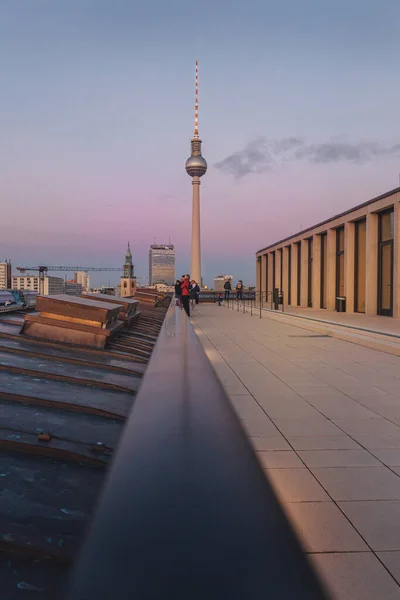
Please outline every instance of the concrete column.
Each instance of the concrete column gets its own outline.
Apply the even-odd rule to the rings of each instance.
[[[266,285],[266,263],[268,259],[268,255],[264,254],[261,259],[261,287],[260,291],[261,291],[263,296],[265,295]]]
[[[394,205],[394,223],[393,256],[394,259],[393,264],[393,317],[400,318],[400,195],[398,192],[397,196],[397,200]]]
[[[326,275],[327,279],[327,300],[326,305],[328,310],[335,311],[336,295],[336,229],[329,229],[327,232],[327,271]]]
[[[354,313],[355,287],[355,222],[345,222],[344,239],[344,292],[346,299],[346,312]]]
[[[313,235],[313,251],[312,274],[312,307],[315,309],[319,309],[321,304],[321,235]]]
[[[281,249],[277,250],[275,254],[276,256],[276,266],[275,283],[275,287],[279,289],[280,289],[282,284],[281,279]]]
[[[297,306],[297,290],[298,274],[297,270],[298,254],[298,244],[292,244],[291,247],[291,306]]]
[[[290,282],[289,281],[289,270],[288,266],[289,262],[289,252],[286,246],[283,250],[283,280],[281,286],[283,291],[284,309],[286,310],[288,306],[288,294]]]
[[[373,213],[368,213],[366,221],[366,298],[365,315],[372,316],[377,314],[378,282],[378,215]]]
[[[200,178],[196,176],[192,178],[193,191],[192,214],[192,228],[191,261],[191,278],[194,279],[201,287],[201,257],[200,234],[200,194],[199,190],[200,184]]]
[[[258,297],[260,293],[262,288],[262,282],[261,278],[262,270],[261,272],[262,261],[262,257],[257,257],[256,260],[256,293]]]
[[[302,240],[301,243],[301,295],[300,293],[301,302],[300,307],[308,307],[308,240]]]

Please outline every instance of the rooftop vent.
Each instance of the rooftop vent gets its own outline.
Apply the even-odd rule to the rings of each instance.
[[[123,306],[111,302],[82,298],[76,298],[66,295],[56,295],[54,296],[37,296],[36,308],[39,314],[27,314],[20,333],[25,336],[50,341],[100,348],[104,348],[110,338],[125,326],[119,319],[119,315]]]
[[[139,301],[129,298],[124,298],[117,296],[107,296],[103,294],[89,293],[85,293],[82,298],[104,303],[118,304],[120,306],[119,315],[119,320],[124,322],[126,328],[130,327],[139,315]]]

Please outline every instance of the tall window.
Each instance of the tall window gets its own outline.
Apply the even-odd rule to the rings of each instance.
[[[365,313],[366,283],[366,219],[355,222],[355,269],[354,278],[355,276],[354,287],[355,291],[354,300],[354,312]]]
[[[321,260],[320,283],[320,307],[326,309],[327,305],[327,233],[323,233],[321,236]]]
[[[291,305],[291,246],[288,246],[288,304]]]
[[[265,269],[266,285],[266,289],[265,298],[267,302],[268,296],[268,270],[269,256],[268,253],[265,257]]]
[[[283,249],[282,247],[279,251],[280,255],[280,290],[283,290]]]
[[[336,297],[344,296],[344,226],[336,230]]]
[[[312,276],[313,254],[313,238],[310,238],[307,240],[308,244],[308,298],[308,307],[312,307]]]
[[[297,253],[297,305],[300,306],[301,304],[301,242],[298,242],[297,245],[298,252]]]
[[[392,316],[393,312],[393,243],[394,221],[394,214],[393,208],[388,211],[379,214],[379,237],[378,260],[378,313],[385,316]]]

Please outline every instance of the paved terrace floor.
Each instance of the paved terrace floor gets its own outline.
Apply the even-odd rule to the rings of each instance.
[[[195,308],[193,324],[206,352],[223,384],[271,481],[308,553],[331,591],[334,600],[400,600],[400,359],[395,356],[315,333],[271,319],[265,314],[263,320],[213,305],[202,305]]]
[[[400,337],[400,319],[395,319],[390,317],[378,316],[368,316],[362,313],[339,313],[335,311],[329,311],[322,309],[290,307],[285,310],[285,314],[287,314],[334,323],[344,325],[351,327],[361,328],[385,334],[395,335]]]

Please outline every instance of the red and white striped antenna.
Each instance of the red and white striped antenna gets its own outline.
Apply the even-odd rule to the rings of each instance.
[[[198,88],[199,84],[198,77],[198,61],[196,61],[196,66],[195,87],[195,114],[194,133],[194,137],[197,138],[199,137],[198,122]]]

